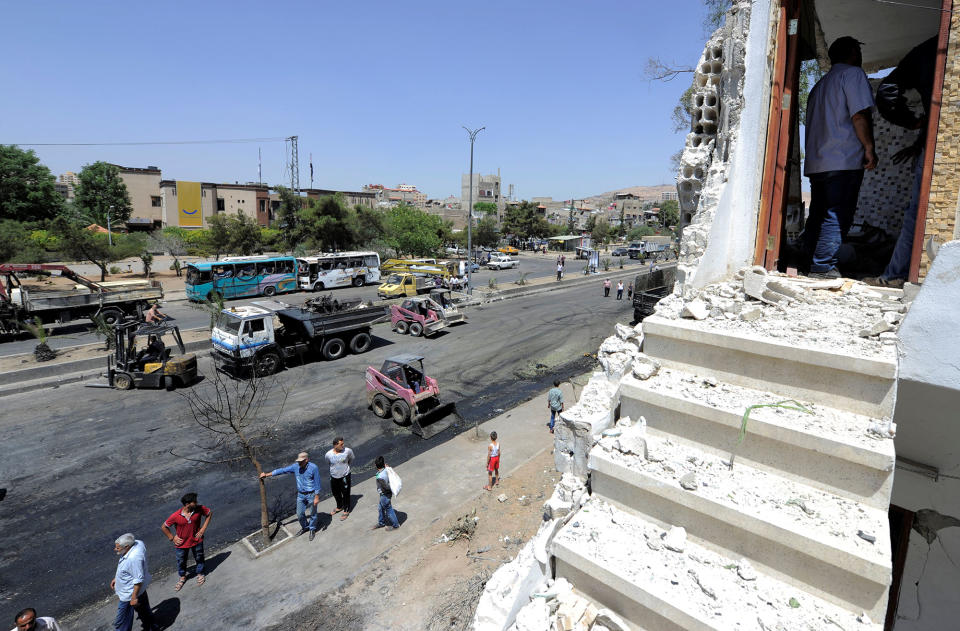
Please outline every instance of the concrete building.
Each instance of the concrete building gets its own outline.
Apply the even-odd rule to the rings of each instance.
[[[68,171],[59,175],[57,180],[57,184],[62,185],[57,187],[58,192],[61,192],[67,200],[73,200],[75,196],[75,189],[79,182],[79,179],[77,174],[71,171]]]
[[[427,201],[427,195],[419,191],[415,185],[401,184],[394,188],[390,188],[380,184],[370,184],[363,187],[363,192],[373,194],[376,200],[376,204],[381,207],[390,207],[402,204],[413,206],[422,209],[426,209]]]
[[[162,227],[164,223],[160,183],[162,178],[160,167],[150,166],[143,168],[127,167],[119,165],[113,165],[119,169],[120,176],[128,190],[133,208],[130,218],[127,223],[130,228],[146,230]]]
[[[495,175],[482,175],[478,173],[473,173],[472,192],[472,197],[474,204],[481,202],[485,202],[494,203],[497,207],[498,213],[503,211],[503,199],[501,193],[501,179],[499,173]],[[470,174],[463,174],[461,178],[461,197],[462,203],[466,204],[470,198],[471,192]],[[478,219],[479,215],[474,211],[474,217]]]
[[[218,184],[203,182],[189,182],[170,180],[161,180],[159,184],[164,226],[177,226],[189,229],[205,228],[209,226],[209,218],[218,213],[243,214],[253,219],[260,225],[266,227],[273,218],[270,202],[269,186],[265,185],[251,184]],[[197,202],[188,204],[183,198],[183,190],[197,190]]]
[[[369,191],[364,187],[365,190],[359,191],[338,191],[330,189],[302,189],[302,193],[309,198],[316,199],[327,196],[331,196],[339,193],[347,205],[351,207],[359,205],[369,208],[375,208],[377,205],[377,194],[373,191]]]
[[[675,191],[664,191],[660,193],[660,197],[659,201],[678,201],[678,193]]]

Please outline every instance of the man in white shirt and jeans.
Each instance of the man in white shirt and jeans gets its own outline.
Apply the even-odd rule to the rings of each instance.
[[[805,173],[811,181],[810,212],[802,238],[811,278],[837,278],[841,275],[837,267],[840,247],[853,221],[864,170],[871,170],[877,165],[872,126],[873,93],[862,67],[861,43],[854,38],[844,36],[834,41],[828,52],[832,65],[830,71],[815,85],[808,98],[807,107],[805,149]]]
[[[115,592],[119,600],[114,626],[117,631],[131,631],[135,611],[140,620],[142,627],[145,631],[153,629],[152,612],[146,590],[152,580],[147,563],[145,546],[142,541],[136,540],[132,532],[119,536],[115,543],[115,551],[120,556],[115,576],[110,585]]]

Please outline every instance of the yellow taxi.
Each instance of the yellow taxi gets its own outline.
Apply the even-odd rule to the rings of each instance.
[[[498,248],[498,252],[509,255],[515,256],[519,254],[519,250],[512,246],[505,246]]]

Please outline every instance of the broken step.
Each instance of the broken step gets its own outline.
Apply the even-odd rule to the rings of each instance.
[[[556,564],[556,576],[568,579],[578,590],[639,628],[708,631],[739,631],[767,629],[826,629],[835,628],[880,631],[883,625],[858,620],[859,611],[849,611],[743,563],[740,557],[721,554],[687,539],[682,552],[671,551],[663,545],[665,530],[648,521],[594,497],[558,533],[551,545]]]
[[[805,401],[797,402],[810,412],[768,407],[751,409],[743,441],[739,440],[743,415],[749,405],[781,403],[786,397],[777,394],[722,382],[686,371],[663,368],[646,381],[627,376],[621,381],[621,415],[636,419],[644,416],[652,437],[674,437],[680,442],[698,446],[716,456],[725,457],[735,453],[735,461],[778,473],[823,490],[882,509],[889,506],[895,460],[894,442],[890,439],[878,438],[868,433],[869,428],[880,420]]]
[[[787,398],[814,400],[838,409],[875,417],[889,416],[892,411],[896,366],[895,356],[867,357],[820,347],[807,347],[757,335],[751,335],[710,328],[710,321],[694,322],[651,316],[643,321],[644,352],[660,361],[666,366],[695,372],[737,385],[776,392]]]
[[[876,620],[884,615],[891,576],[889,528],[886,511],[810,487],[797,481],[738,462],[730,469],[727,461],[698,449],[647,435],[648,454],[655,454],[657,462],[612,448],[612,439],[605,439],[590,451],[589,464],[593,494],[664,526],[671,524],[683,526],[691,537],[704,544],[732,555],[747,557],[773,576],[851,610],[863,610]],[[857,533],[876,538],[872,543]]]

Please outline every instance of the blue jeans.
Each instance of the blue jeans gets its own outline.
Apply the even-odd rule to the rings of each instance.
[[[196,563],[196,575],[204,575],[205,560],[204,553],[203,542],[201,541],[192,547],[186,548],[175,548],[176,557],[178,568],[178,574],[182,577],[186,576],[187,563],[191,550]]]
[[[297,501],[297,517],[302,530],[308,529],[313,531],[317,530],[318,514],[317,506],[312,502],[316,493],[312,491],[308,493],[302,493],[298,492]],[[307,510],[312,511],[309,526],[306,519]]]
[[[378,525],[383,526],[389,525],[395,528],[399,528],[399,523],[395,512],[392,506],[391,499],[385,495],[381,495],[379,501],[379,514]]]
[[[550,412],[550,420],[547,426],[552,430],[554,429],[556,417],[559,413],[559,411],[551,409]]]
[[[811,192],[810,212],[803,235],[803,247],[807,258],[811,261],[809,269],[810,273],[825,273],[836,267],[838,260],[838,251],[851,226],[856,211],[859,192],[864,173],[862,169],[844,170],[810,174]]]
[[[143,630],[152,628],[152,614],[147,593],[144,591],[138,595],[138,604],[134,607],[130,605],[129,600],[119,600],[116,617],[114,622],[114,626],[117,631],[131,631],[133,624],[133,619],[135,610],[140,619]]]
[[[904,279],[908,277],[913,247],[920,191],[922,179],[925,150],[923,150],[917,159],[914,169],[914,179],[910,202],[904,212],[903,221],[897,241],[889,262],[881,277],[885,280]]]

